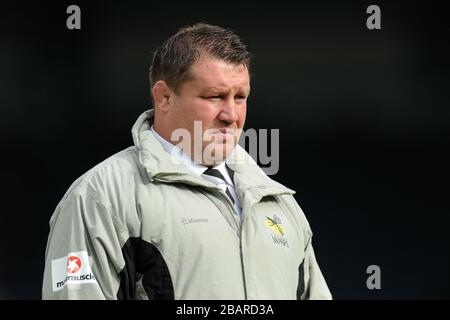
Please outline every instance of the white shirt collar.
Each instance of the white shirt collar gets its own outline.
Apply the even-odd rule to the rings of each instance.
[[[156,138],[160,143],[166,152],[176,157],[181,163],[185,164],[188,169],[199,176],[200,176],[209,168],[201,164],[194,162],[191,158],[184,154],[180,148],[168,141],[159,135],[154,129],[152,124],[151,130]],[[234,186],[234,184],[225,165],[225,161],[212,168],[219,170],[226,180],[226,182],[232,186]]]

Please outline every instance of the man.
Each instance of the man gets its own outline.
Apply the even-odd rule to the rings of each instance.
[[[74,182],[58,205],[50,221],[51,228],[46,253],[43,292],[44,299],[331,299],[330,293],[315,258],[311,240],[312,233],[305,217],[292,195],[293,191],[270,179],[237,143],[246,118],[246,103],[250,90],[250,54],[240,38],[229,30],[205,24],[196,24],[182,29],[162,44],[155,53],[150,73],[154,109],[143,113],[132,128],[134,145],[99,164]]]

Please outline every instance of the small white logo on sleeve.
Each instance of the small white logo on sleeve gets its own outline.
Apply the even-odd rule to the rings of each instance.
[[[80,251],[78,252],[70,252],[67,256],[53,260],[52,261],[52,279],[53,291],[58,291],[63,289],[67,285],[76,285],[88,283],[97,283],[96,279],[91,269],[88,256],[87,251]]]

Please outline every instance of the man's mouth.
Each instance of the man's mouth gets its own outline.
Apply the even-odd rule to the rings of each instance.
[[[213,137],[214,137],[214,141],[217,142],[232,141],[234,138],[234,133],[235,129],[229,128],[220,128],[216,130],[212,130],[212,132],[210,132],[210,136]]]
[[[234,135],[236,131],[236,129],[234,128],[219,128],[218,131],[223,134],[232,135]]]

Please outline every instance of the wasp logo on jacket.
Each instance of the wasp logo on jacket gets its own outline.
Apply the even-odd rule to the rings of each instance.
[[[67,256],[52,260],[52,283],[53,291],[58,291],[63,289],[67,285],[76,285],[88,283],[97,283],[96,279],[90,267],[87,251],[80,251],[78,252],[70,252]]]
[[[287,239],[284,236],[286,232],[282,224],[280,217],[278,217],[275,213],[272,218],[266,216],[265,225],[273,231],[272,238],[275,244],[280,245],[287,247],[289,247]]]

